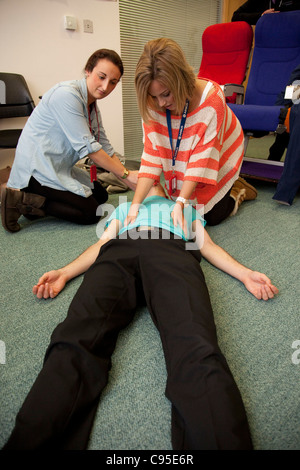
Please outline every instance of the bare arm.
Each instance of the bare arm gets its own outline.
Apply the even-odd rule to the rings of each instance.
[[[37,298],[55,298],[62,290],[68,281],[84,273],[95,261],[98,255],[100,248],[108,241],[117,235],[121,227],[121,221],[114,219],[104,232],[99,241],[89,247],[76,259],[62,268],[47,272],[40,278],[38,282],[33,288],[33,294],[37,296]]]
[[[171,214],[175,228],[176,227],[178,223],[180,227],[181,227],[185,234],[187,234],[187,224],[183,214],[184,204],[181,202],[177,201]],[[182,197],[187,200],[189,200],[191,196],[197,185],[197,182],[186,180],[185,180],[180,191],[180,197]]]
[[[127,184],[129,188],[135,190],[137,182],[138,171],[129,171],[129,175],[125,179],[121,179],[124,174],[125,168],[118,158],[115,154],[111,157],[101,148],[99,151],[89,154],[89,156],[94,163],[108,171],[113,173],[119,179]]]
[[[202,240],[202,246],[200,246],[200,251],[204,258],[217,268],[234,277],[243,283],[248,291],[258,299],[268,300],[274,297],[274,295],[278,293],[278,289],[272,284],[270,279],[264,274],[250,269],[244,266],[233,258],[233,257],[222,248],[213,242],[207,232],[202,226],[201,222],[197,220],[194,229],[196,232],[196,240]]]
[[[138,214],[140,204],[142,203],[153,185],[154,180],[152,178],[142,177],[138,179],[138,181],[133,199],[127,216],[124,223],[124,227],[135,221],[136,218]]]

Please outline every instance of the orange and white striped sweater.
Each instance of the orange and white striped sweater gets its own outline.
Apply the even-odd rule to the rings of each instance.
[[[214,91],[195,110],[187,114],[187,118],[175,164],[175,172],[177,179],[177,191],[170,196],[175,199],[179,194],[184,180],[194,181],[198,183],[190,199],[191,204],[204,204],[204,214],[211,210],[218,201],[228,192],[239,175],[244,149],[243,131],[239,122],[231,110],[226,104],[224,95],[219,85],[213,82]],[[169,181],[172,176],[172,152],[169,139],[166,114],[161,112],[151,111],[152,120],[147,124],[143,123],[144,131],[144,150],[142,156],[139,177],[150,177],[159,182],[161,172],[163,172],[166,183],[166,188],[169,188]],[[175,148],[181,120],[181,116],[171,116],[172,128],[173,148]]]

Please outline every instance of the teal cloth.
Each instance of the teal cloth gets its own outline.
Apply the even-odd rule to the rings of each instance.
[[[187,238],[180,226],[175,227],[172,220],[171,213],[175,204],[175,202],[160,196],[153,196],[146,198],[140,207],[138,215],[135,221],[127,226],[121,228],[119,235],[127,231],[142,226],[148,226],[160,228],[167,230],[182,238],[187,241],[193,238],[192,228],[191,225],[194,220],[200,220],[204,227],[206,222],[195,208],[189,205],[184,208],[184,216],[187,222],[188,232]],[[106,228],[113,219],[120,220],[123,224],[132,202],[120,204],[107,220]]]

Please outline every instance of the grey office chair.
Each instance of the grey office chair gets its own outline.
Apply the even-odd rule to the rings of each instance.
[[[19,74],[0,72],[0,119],[4,119],[16,117],[25,117],[31,114],[35,106],[34,102],[26,82],[23,76]],[[0,148],[16,148],[22,129],[6,129],[4,130],[0,130]]]

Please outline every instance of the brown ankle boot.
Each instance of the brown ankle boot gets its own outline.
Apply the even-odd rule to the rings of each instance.
[[[46,215],[44,209],[43,209],[45,202],[46,198],[42,196],[36,194],[23,192],[23,199],[21,204],[17,203],[17,207],[23,215],[38,216],[43,217]]]
[[[231,214],[229,215],[231,216],[235,215],[237,213],[238,209],[242,203],[245,199],[246,195],[246,191],[243,187],[243,189],[238,189],[240,188],[233,187],[231,190],[230,195],[235,201],[235,205],[233,210]]]
[[[3,227],[8,231],[12,233],[16,232],[20,230],[20,225],[18,224],[18,220],[21,215],[31,214],[34,215],[45,216],[45,212],[42,208],[45,202],[45,197],[12,189],[5,187],[1,187],[1,218]]]
[[[22,200],[22,191],[12,190],[5,187],[1,187],[1,214],[2,224],[5,229],[10,232],[16,232],[20,230],[20,226],[17,222],[21,214],[17,208],[16,209],[16,204]]]
[[[244,201],[253,200],[257,197],[257,190],[244,179],[240,177],[234,182],[233,188],[240,190],[241,189],[245,189],[245,192],[246,190]]]

